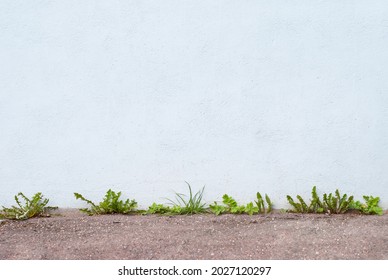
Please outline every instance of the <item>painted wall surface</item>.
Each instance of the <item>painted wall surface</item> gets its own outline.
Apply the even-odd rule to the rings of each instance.
[[[39,191],[51,199],[51,205],[78,207],[84,204],[74,199],[73,192],[79,192],[94,200],[99,200],[108,188],[120,190],[143,206],[174,196],[174,191],[186,192],[185,179],[197,190],[205,184],[205,198],[209,203],[227,193],[244,202],[253,200],[257,191],[268,193],[278,208],[287,206],[285,195],[308,195],[315,184],[321,192],[333,191],[338,187],[342,192],[353,193],[359,200],[364,193],[380,196],[384,207],[388,208],[388,7],[386,0],[329,1],[309,0],[289,1],[281,0],[183,0],[37,1],[1,0],[0,8],[0,205],[13,204],[13,195],[20,191],[30,195]]]

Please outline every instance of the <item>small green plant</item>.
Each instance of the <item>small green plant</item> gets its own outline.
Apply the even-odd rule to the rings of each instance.
[[[379,204],[380,198],[379,197],[367,196],[363,196],[365,203],[361,203],[360,201],[356,201],[352,203],[350,207],[359,211],[363,214],[372,215],[383,215],[383,209],[377,204]]]
[[[245,206],[243,205],[238,205],[237,201],[232,197],[226,194],[224,194],[223,197],[223,203],[226,207],[227,208],[227,212],[229,212],[233,214],[241,214],[245,212]]]
[[[209,206],[210,210],[216,215],[219,215],[224,213],[241,214],[246,214],[251,215],[261,213],[267,213],[271,212],[272,208],[272,203],[268,195],[265,195],[265,200],[268,205],[267,210],[264,205],[264,201],[260,193],[258,191],[257,196],[258,200],[254,202],[256,203],[250,202],[245,205],[239,205],[236,200],[232,197],[226,194],[223,195],[222,200],[223,205],[219,205],[216,201],[215,203]]]
[[[123,214],[127,214],[132,212],[136,212],[137,202],[134,200],[128,200],[124,201],[120,199],[121,195],[121,191],[117,193],[109,189],[106,194],[102,202],[96,204],[89,200],[85,198],[79,193],[74,193],[76,199],[80,199],[90,205],[90,208],[82,208],[78,210],[85,213],[89,215],[110,214],[118,213]]]
[[[151,206],[150,205],[147,211],[147,214],[169,214],[167,213],[171,212],[171,208],[172,207],[166,206],[162,204],[153,203]]]
[[[347,199],[347,194],[345,194],[341,197],[338,189],[337,188],[334,195],[331,193],[327,195],[326,192],[323,196],[323,206],[326,212],[330,214],[334,213],[337,214],[341,214],[346,212],[350,209],[349,208],[353,201],[353,196],[348,197]]]
[[[249,215],[257,214],[259,211],[258,207],[256,206],[251,202],[247,204],[244,209],[244,212]]]
[[[318,195],[317,196],[316,186],[314,186],[311,193],[312,193],[312,197],[310,201],[309,206],[300,195],[297,195],[296,198],[298,202],[294,201],[292,197],[288,195],[287,194],[287,199],[289,203],[295,209],[291,210],[292,212],[303,213],[323,213],[324,211],[323,203],[321,201]]]
[[[148,209],[145,213],[146,214],[151,214],[170,215],[178,215],[183,214],[183,211],[181,206],[177,205],[172,206],[172,207],[162,204],[153,203]]]
[[[209,206],[210,211],[216,215],[220,215],[226,213],[234,213],[238,212],[239,208],[239,207],[235,199],[234,199],[230,196],[226,194],[224,194],[222,198],[223,199],[222,201],[223,205],[219,205],[217,202],[213,202],[215,203],[210,205]]]
[[[187,182],[185,183],[188,185],[189,193],[188,197],[185,195],[180,193],[176,193],[175,201],[170,199],[166,199],[173,205],[170,208],[171,211],[170,214],[178,214],[182,215],[187,214],[191,215],[194,214],[203,213],[207,211],[206,207],[205,206],[206,204],[202,202],[204,190],[205,187],[198,191],[197,193],[193,194],[192,189],[189,183]]]
[[[291,196],[289,195],[287,195],[287,199],[290,205],[295,209],[291,210],[292,212],[303,213],[310,213],[311,211],[309,206],[307,206],[307,205],[303,199],[300,195],[297,195],[296,198],[297,198],[299,202],[295,202]]]
[[[40,216],[46,213],[49,208],[56,208],[54,207],[46,207],[50,199],[44,199],[42,193],[38,192],[30,199],[25,196],[22,192],[21,192],[14,196],[16,202],[18,206],[12,206],[11,208],[1,207],[3,208],[0,214],[0,218],[9,219],[20,220],[24,220],[35,217]],[[20,201],[24,199],[24,204]]]
[[[342,197],[337,189],[333,195],[332,193],[328,194],[324,193],[322,201],[317,193],[316,186],[314,186],[312,190],[312,197],[309,204],[306,203],[300,195],[295,196],[299,202],[295,202],[291,197],[292,196],[287,195],[287,199],[289,203],[293,206],[292,212],[303,213],[321,213],[338,214],[347,212],[353,200],[353,196],[348,197],[345,193]]]
[[[209,209],[216,215],[217,215],[217,216],[226,212],[227,212],[227,208],[226,206],[217,204],[217,202],[214,202],[214,204],[209,205]]]
[[[267,194],[265,194],[265,201],[264,200],[262,196],[258,191],[256,195],[257,196],[257,200],[255,202],[257,206],[258,210],[258,213],[268,213],[272,212],[272,207],[273,203],[272,202]],[[265,206],[265,202],[267,203],[267,209]]]
[[[325,211],[325,207],[324,204],[319,197],[317,193],[316,186],[314,186],[312,190],[312,198],[310,206],[310,212],[317,213],[322,213]]]

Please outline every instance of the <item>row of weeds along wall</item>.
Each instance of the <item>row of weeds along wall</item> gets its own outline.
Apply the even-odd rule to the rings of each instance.
[[[380,197],[382,206],[388,209],[388,113],[388,63],[386,1],[316,1],[312,0],[284,1],[167,0],[67,1],[38,1],[32,5],[18,1],[2,1],[0,15],[0,204],[12,205],[14,193],[22,192],[29,197],[40,191],[46,195],[54,206],[83,208],[83,202],[74,199],[73,193],[77,192],[94,201],[98,201],[108,188],[119,190],[139,201],[139,207],[146,208],[154,202],[163,203],[163,198],[186,190],[185,179],[197,190],[206,185],[204,197],[209,204],[226,194],[243,203],[251,201],[257,191],[270,196],[278,208],[287,208],[286,195],[308,197],[314,184],[322,192],[331,193],[337,188],[360,199],[369,194]]]

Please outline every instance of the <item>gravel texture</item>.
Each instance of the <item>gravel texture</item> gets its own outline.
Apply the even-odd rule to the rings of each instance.
[[[24,221],[7,221],[0,223],[0,259],[388,259],[388,215],[378,216],[365,216],[356,214],[330,215],[278,213],[266,215],[224,215],[164,216],[118,215],[86,216],[75,210],[61,210],[60,214],[56,214],[48,218],[37,218]]]

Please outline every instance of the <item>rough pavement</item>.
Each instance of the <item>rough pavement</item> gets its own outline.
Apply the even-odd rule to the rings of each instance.
[[[279,213],[274,214],[249,216],[245,215],[228,215],[216,216],[212,215],[174,216],[108,215],[88,217],[75,210],[68,210],[48,218],[37,218],[24,221],[7,221],[0,224],[0,259],[286,259],[388,259],[388,215],[378,216],[366,216],[355,214],[331,215]]]

